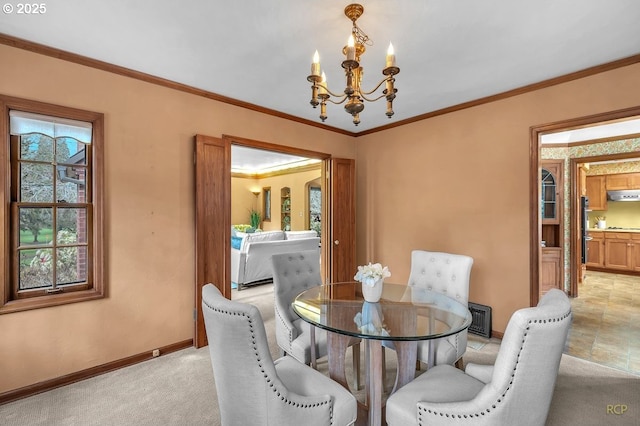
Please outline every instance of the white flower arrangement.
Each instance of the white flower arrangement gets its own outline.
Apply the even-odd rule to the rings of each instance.
[[[358,266],[358,271],[354,277],[355,280],[360,282],[371,287],[373,287],[378,280],[386,278],[392,276],[387,266],[383,267],[380,263],[372,264],[370,261],[369,264],[362,266]]]

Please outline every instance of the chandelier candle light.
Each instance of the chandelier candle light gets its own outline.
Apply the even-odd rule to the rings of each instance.
[[[310,102],[315,109],[319,103],[321,108],[320,118],[323,122],[327,119],[326,108],[326,101],[336,104],[341,104],[346,101],[344,108],[353,118],[353,123],[357,126],[360,122],[359,114],[364,108],[364,101],[374,102],[384,97],[387,102],[386,115],[390,118],[394,115],[393,106],[393,101],[396,96],[397,89],[394,88],[395,76],[401,71],[396,65],[395,52],[390,42],[386,57],[386,66],[382,71],[384,77],[373,90],[366,92],[361,89],[363,69],[360,65],[361,56],[365,51],[365,44],[373,45],[368,36],[357,26],[356,21],[364,12],[364,7],[359,4],[350,4],[345,8],[344,13],[352,22],[352,31],[347,44],[342,51],[346,58],[342,63],[342,67],[345,71],[346,85],[343,94],[336,94],[329,90],[324,72],[321,73],[319,54],[315,51],[311,68],[311,74],[306,79],[312,83],[312,98]],[[366,97],[377,92],[384,82],[385,88],[380,96],[373,98]],[[332,100],[332,96],[338,99],[336,101]]]

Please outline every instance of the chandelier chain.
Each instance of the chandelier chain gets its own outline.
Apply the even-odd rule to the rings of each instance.
[[[355,41],[363,45],[372,46],[373,46],[373,42],[360,27],[358,27],[354,20],[353,24],[352,33],[354,35]]]

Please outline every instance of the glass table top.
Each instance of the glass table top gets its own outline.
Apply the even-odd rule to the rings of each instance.
[[[293,310],[304,320],[318,327],[341,334],[368,339],[403,341],[436,339],[454,334],[469,327],[472,321],[471,313],[466,306],[443,294],[419,288],[396,284],[385,283],[380,301],[372,304],[363,300],[360,281],[322,285],[311,288],[298,295],[292,303]]]

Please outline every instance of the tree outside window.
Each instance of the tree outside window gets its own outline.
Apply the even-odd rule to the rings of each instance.
[[[103,269],[102,170],[103,114],[96,113],[14,98],[0,95],[0,128],[9,128],[5,149],[0,151],[0,159],[8,173],[0,176],[0,185],[11,190],[0,193],[5,209],[5,223],[0,232],[8,243],[0,248],[0,256],[8,260],[0,270],[0,314],[94,299],[104,297]]]

